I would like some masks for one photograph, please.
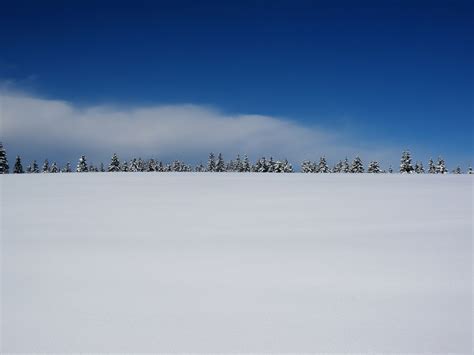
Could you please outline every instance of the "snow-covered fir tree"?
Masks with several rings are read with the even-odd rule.
[[[339,162],[335,164],[332,170],[333,173],[341,173],[343,172],[343,168],[344,164],[342,160],[339,161]]]
[[[429,161],[428,166],[429,164],[428,173],[432,174],[436,174],[436,167],[434,163],[433,159],[430,158]]]
[[[409,174],[413,172],[414,170],[412,163],[411,155],[409,151],[404,151],[402,154],[400,168],[400,173],[407,173]]]
[[[436,173],[439,174],[444,174],[448,173],[448,171],[446,167],[444,159],[442,157],[438,157],[438,161],[436,167]]]
[[[87,163],[86,158],[83,154],[79,159],[76,169],[76,172],[88,172],[88,167]]]
[[[390,174],[394,172],[393,171],[392,165],[390,165],[388,170],[388,174],[389,172]]]
[[[238,154],[235,160],[234,165],[234,171],[238,172],[242,172],[244,171],[243,167],[243,163],[241,159],[240,154]]]
[[[312,162],[308,160],[305,160],[301,165],[301,172],[304,173],[314,173],[316,169],[315,168],[315,164]]]
[[[205,172],[206,170],[205,166],[201,163],[203,162],[200,162],[199,165],[196,166],[195,171],[198,172]]]
[[[351,173],[364,173],[364,168],[363,163],[360,157],[358,156],[356,156],[352,163],[350,170]]]
[[[473,174],[474,172],[472,167],[470,166],[468,169],[467,173],[469,174]]]
[[[328,173],[330,172],[329,168],[327,164],[326,158],[324,157],[325,156],[321,157],[317,168],[317,172],[320,173]]]
[[[39,173],[39,167],[36,161],[37,160],[34,160],[32,166],[32,173]]]
[[[341,171],[343,173],[350,173],[351,171],[351,166],[350,166],[348,158],[346,157],[344,160]]]
[[[2,142],[0,142],[0,174],[8,174],[9,172],[9,166],[6,151],[3,146]]]
[[[216,165],[214,152],[213,154],[212,152],[209,154],[207,166],[207,171],[210,172],[215,172],[216,170]]]
[[[419,174],[423,174],[425,171],[423,165],[423,163],[421,162],[416,162],[415,167],[414,169],[415,173]]]
[[[42,172],[45,173],[49,173],[49,164],[48,159],[45,159],[44,164],[43,162]]]
[[[367,171],[369,173],[380,173],[383,171],[380,168],[379,163],[376,161],[371,161],[368,166]]]
[[[24,173],[23,167],[22,165],[20,156],[16,156],[16,158],[13,173],[16,174],[20,174]]]
[[[71,169],[70,162],[67,162],[65,166],[62,171],[62,172],[66,173],[70,173],[72,171]]]
[[[218,154],[217,162],[215,166],[215,171],[218,172],[224,172],[225,170],[225,162],[221,153]]]
[[[50,172],[53,173],[58,173],[59,171],[59,169],[56,163],[57,162],[53,162],[50,167]]]
[[[292,165],[291,165],[287,159],[286,158],[283,162],[283,169],[284,171],[282,172],[288,173],[292,173],[293,171]]]
[[[132,158],[128,165],[128,171],[133,172],[139,172],[140,170],[139,166],[138,161],[136,158]]]
[[[120,162],[118,157],[116,153],[114,153],[111,159],[111,161],[108,167],[108,172],[120,172],[121,170]]]
[[[244,155],[243,166],[243,170],[241,171],[245,172],[249,172],[251,171],[251,167],[248,156],[246,155]]]
[[[453,169],[452,173],[455,174],[462,174],[462,170],[461,170],[460,166],[458,166],[454,169]]]
[[[129,171],[129,167],[127,161],[123,161],[121,165],[121,171],[123,172],[127,172]]]
[[[26,173],[32,173],[32,168],[31,164],[29,164],[26,169]]]
[[[149,159],[146,165],[146,171],[149,172],[153,172],[157,171],[157,164],[155,160],[153,159]]]
[[[268,167],[267,162],[265,157],[260,158],[255,164],[253,168],[253,171],[263,173],[263,172],[267,172]]]
[[[103,161],[102,163],[101,161],[99,171],[101,172],[105,172],[105,169]]]

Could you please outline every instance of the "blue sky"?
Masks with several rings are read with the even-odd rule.
[[[102,107],[117,115],[128,113],[129,129],[141,124],[151,124],[154,129],[161,129],[151,118],[140,119],[141,108],[160,110],[165,105],[179,111],[191,103],[198,111],[192,125],[180,128],[195,130],[203,111],[219,122],[259,115],[286,125],[322,140],[320,144],[278,150],[277,153],[297,159],[342,154],[345,146],[349,155],[378,152],[377,157],[395,163],[401,149],[410,148],[422,159],[441,154],[457,164],[473,164],[473,127],[474,33],[472,1],[205,1],[12,1],[3,3],[0,15],[0,78],[5,96],[22,96],[41,101],[41,105],[62,102],[75,117]],[[41,149],[53,160],[73,159],[85,145],[36,139],[13,132],[7,122],[2,139],[12,152],[40,160],[44,157],[33,155]],[[144,155],[154,156],[163,152],[164,157],[197,160],[197,156],[190,153],[211,148],[196,141],[196,147],[165,146],[149,143],[141,147],[138,142],[116,147],[120,140],[89,151],[101,159],[120,149],[126,156],[131,148]],[[266,153],[278,145],[277,140],[251,147],[244,137],[249,128],[237,125],[239,141],[232,145],[216,140],[214,150],[233,154],[245,147],[252,156]],[[2,120],[23,120],[22,129],[49,132],[47,120],[33,123],[11,114]],[[167,127],[168,133],[178,138],[180,129]],[[256,130],[265,136],[267,127]],[[260,139],[253,129],[252,139]],[[288,137],[298,139],[300,132]]]

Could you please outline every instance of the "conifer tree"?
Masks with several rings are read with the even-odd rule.
[[[301,166],[301,172],[304,173],[313,173],[315,170],[314,164],[310,161],[308,160],[304,160]]]
[[[65,173],[69,173],[72,172],[69,160],[66,164],[67,165],[63,168],[63,172]]]
[[[45,173],[49,173],[49,163],[47,159],[45,159],[42,169],[42,172]]]
[[[474,168],[470,167],[469,166],[467,174],[468,173],[469,174],[473,174],[474,172],[473,173],[473,169]]]
[[[412,165],[412,161],[411,156],[409,151],[404,151],[402,154],[400,168],[400,173],[407,173],[409,174],[413,172],[414,170],[413,166]]]
[[[100,172],[105,172],[105,170],[103,162],[101,162],[100,165],[100,170],[99,168]]]
[[[416,162],[415,167],[414,169],[415,173],[419,174],[423,174],[425,172],[424,170],[423,163],[421,162]]]
[[[443,158],[442,157],[438,157],[438,161],[436,167],[436,173],[439,174],[446,174],[448,171],[445,165],[445,162]]]
[[[211,152],[209,155],[207,167],[207,171],[210,172],[215,172],[216,168],[215,155]]]
[[[50,171],[52,173],[58,173],[59,171],[59,170],[57,166],[56,162],[54,162],[51,164]]]
[[[32,167],[30,163],[27,167],[26,172],[27,173],[32,173]]]
[[[428,168],[428,173],[433,174],[437,173],[436,172],[436,167],[432,158],[429,159]]]
[[[350,173],[351,171],[351,169],[348,158],[346,157],[343,163],[343,165],[341,171],[341,172],[346,173]]]
[[[108,167],[108,172],[117,172],[121,171],[120,162],[118,157],[116,153],[114,153],[111,159],[111,161]]]
[[[379,163],[376,161],[371,161],[369,164],[367,171],[369,173],[380,173],[382,172],[380,168]]]
[[[351,173],[363,173],[364,171],[364,169],[362,161],[359,156],[355,156],[357,157],[353,160],[350,170]]]
[[[388,170],[388,174],[389,172],[390,174],[394,172],[393,171],[392,165],[390,165]]]
[[[454,174],[462,174],[462,170],[461,170],[460,166],[458,166],[451,172]]]
[[[321,157],[317,168],[317,172],[320,173],[330,173],[329,168],[326,161],[326,159],[323,155],[323,157]]]
[[[243,170],[241,171],[245,172],[249,172],[251,171],[251,167],[248,156],[245,153],[243,163]]]
[[[128,164],[127,161],[123,161],[123,163],[121,165],[121,171],[124,172],[128,172],[129,170]]]
[[[33,161],[32,172],[35,173],[39,173],[39,167],[36,161],[36,160]]]
[[[2,142],[0,142],[0,174],[8,174],[9,172],[9,166],[6,152],[3,146]]]
[[[84,155],[82,155],[79,160],[76,169],[77,172],[88,172],[88,168],[86,158]]]
[[[13,173],[16,174],[20,174],[24,173],[23,167],[22,165],[20,156],[16,156],[16,158]]]
[[[225,163],[223,157],[221,153],[219,153],[218,156],[217,162],[215,167],[215,171],[218,172],[224,172],[225,170]]]

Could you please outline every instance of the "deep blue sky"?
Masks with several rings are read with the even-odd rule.
[[[433,154],[456,154],[464,157],[473,157],[473,48],[474,30],[473,21],[474,1],[215,1],[21,1],[2,1],[0,16],[0,80],[13,80],[16,86],[48,98],[64,99],[78,105],[109,103],[132,105],[168,103],[189,103],[211,105],[230,113],[255,113],[289,118],[305,125],[314,125],[356,132],[364,140],[379,140],[408,146],[415,143],[434,150]]]

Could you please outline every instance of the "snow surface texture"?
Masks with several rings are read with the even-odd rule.
[[[2,198],[2,314],[2,352],[370,352],[472,352],[472,218],[473,176],[396,175],[169,173],[91,173],[87,174],[33,174],[1,176]]]

